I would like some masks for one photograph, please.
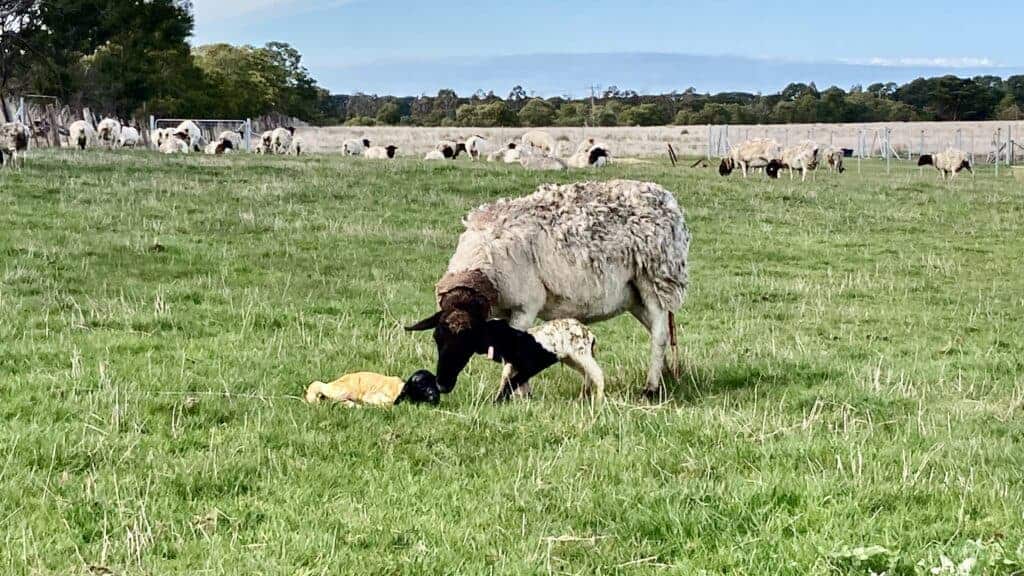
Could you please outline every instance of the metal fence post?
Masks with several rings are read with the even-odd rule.
[[[251,119],[247,118],[244,125],[244,141],[245,147],[247,151],[251,151],[251,136],[252,132],[251,127]]]
[[[995,164],[995,174],[998,178],[999,174],[1000,152],[999,147],[1002,140],[1001,132],[1002,132],[1001,128],[996,128],[995,145],[995,150],[994,154]]]

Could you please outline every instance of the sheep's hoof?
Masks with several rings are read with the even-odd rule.
[[[663,388],[661,387],[654,388],[650,387],[645,387],[642,393],[642,397],[646,400],[650,402],[657,402],[663,400]]]

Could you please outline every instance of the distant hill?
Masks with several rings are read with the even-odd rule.
[[[439,89],[450,88],[464,96],[483,88],[504,97],[513,86],[522,85],[529,93],[547,97],[568,94],[577,98],[588,95],[590,85],[611,86],[646,94],[682,91],[691,86],[703,93],[734,91],[775,93],[791,82],[814,82],[821,89],[834,85],[846,89],[855,84],[867,85],[877,82],[905,83],[916,78],[953,74],[963,77],[982,75],[1006,76],[1024,73],[1024,67],[962,67],[866,65],[841,62],[801,62],[728,56],[645,53],[612,53],[608,54],[548,54],[408,61],[384,61],[372,64],[309,66],[321,84],[337,94],[358,92],[406,96],[437,93]]]

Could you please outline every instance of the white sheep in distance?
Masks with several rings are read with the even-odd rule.
[[[489,162],[519,163],[521,159],[521,153],[516,142],[509,142],[505,147],[489,153],[486,159]]]
[[[464,146],[472,161],[478,161],[482,159],[489,143],[484,137],[477,135],[473,135],[466,139]]]
[[[463,152],[467,151],[465,143],[451,140],[442,140],[435,146],[435,150],[441,152],[445,159],[456,159]]]
[[[273,151],[273,130],[268,131],[264,131],[260,136],[253,149],[253,152],[257,154],[271,154]]]
[[[122,126],[120,135],[118,139],[118,145],[123,148],[134,148],[141,142],[141,136],[137,128],[130,126]]]
[[[343,142],[342,147],[342,154],[348,156],[361,156],[371,145],[370,140],[364,138],[362,139],[348,139]]]
[[[823,157],[828,166],[830,173],[834,171],[840,174],[846,171],[843,165],[844,162],[845,154],[841,148],[831,147],[830,145],[823,153]]]
[[[226,141],[230,142],[232,146],[231,150],[242,150],[243,146],[243,135],[241,132],[232,130],[227,130],[221,132],[218,136],[216,141]]]
[[[302,155],[305,146],[303,138],[299,136],[293,136],[289,147],[286,154],[298,156]]]
[[[203,152],[208,155],[220,155],[231,152],[235,149],[233,142],[230,139],[222,138],[215,141],[208,143]]]
[[[19,166],[19,153],[27,150],[31,134],[29,128],[19,122],[10,122],[0,125],[0,166],[5,166],[9,164],[13,167]]]
[[[158,150],[160,149],[165,141],[173,137],[175,130],[170,128],[158,128],[150,131],[150,140],[153,146]]]
[[[512,327],[527,331],[538,317],[547,320],[570,318],[590,324],[629,312],[639,320],[651,334],[651,352],[645,394],[659,395],[666,351],[674,333],[674,313],[682,306],[688,283],[687,259],[691,239],[684,216],[673,194],[654,183],[623,180],[581,182],[565,185],[545,184],[528,196],[496,201],[472,211],[464,220],[465,230],[436,289],[439,311],[407,329],[412,330],[433,330],[438,352],[437,377],[440,390],[446,394],[455,387],[459,374],[477,350],[487,319],[509,319]]]
[[[520,139],[521,144],[525,147],[535,149],[547,155],[555,155],[557,143],[555,139],[548,132],[541,130],[531,130],[522,135]]]
[[[191,150],[195,152],[202,152],[205,141],[201,128],[193,121],[189,120],[185,120],[178,125],[171,133],[182,133],[186,135]]]
[[[389,145],[387,146],[371,146],[365,150],[364,157],[368,159],[394,159],[398,147],[394,145]]]
[[[167,154],[187,154],[191,152],[192,148],[190,136],[186,132],[180,131],[175,131],[169,137],[165,137],[159,148],[160,152]]]
[[[442,151],[436,150],[430,150],[424,157],[424,161],[443,161],[447,159]]]
[[[936,168],[944,181],[948,178],[955,179],[959,172],[966,169],[974,176],[974,173],[968,156],[964,151],[952,148],[948,148],[947,150],[933,155],[925,154],[919,158],[918,166],[932,165]]]
[[[817,144],[813,141],[807,140],[787,149],[783,151],[782,155],[781,164],[783,168],[788,169],[791,181],[794,176],[794,170],[801,170],[801,181],[806,181],[806,177],[809,171],[816,169],[818,162],[818,155],[819,149]]]
[[[295,130],[294,127],[290,127],[284,128],[280,127],[273,130],[271,138],[272,139],[271,148],[273,154],[287,154],[291,148],[291,145]]]
[[[605,165],[611,160],[611,155],[607,146],[603,144],[597,143],[592,139],[582,142],[576,151],[567,161],[568,166],[572,168],[600,167]]]
[[[743,177],[746,178],[750,169],[755,168],[764,168],[767,175],[775,179],[781,166],[781,147],[778,142],[772,139],[752,139],[734,146],[726,157],[722,159],[719,168],[719,173],[723,176],[727,176],[738,167],[742,170]]]
[[[96,133],[100,145],[112,149],[118,144],[121,132],[122,125],[118,120],[111,118],[105,118],[98,123]]]
[[[96,144],[96,132],[90,123],[84,120],[79,120],[72,123],[69,127],[69,133],[68,140],[69,146],[76,147],[83,150]]]
[[[567,164],[557,157],[544,154],[538,151],[533,151],[529,152],[523,151],[521,153],[520,163],[523,168],[533,171],[563,171],[568,168]]]

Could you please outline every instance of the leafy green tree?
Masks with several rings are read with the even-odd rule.
[[[641,104],[625,109],[619,118],[621,125],[630,126],[654,126],[667,124],[667,120],[661,108],[654,104]]]
[[[531,99],[519,110],[518,115],[519,121],[525,126],[539,127],[544,126],[550,126],[554,123],[555,115],[555,110],[546,102],[540,99]]]
[[[401,119],[401,111],[399,105],[394,102],[387,102],[379,108],[376,118],[378,123],[390,125],[396,125],[400,123]]]

